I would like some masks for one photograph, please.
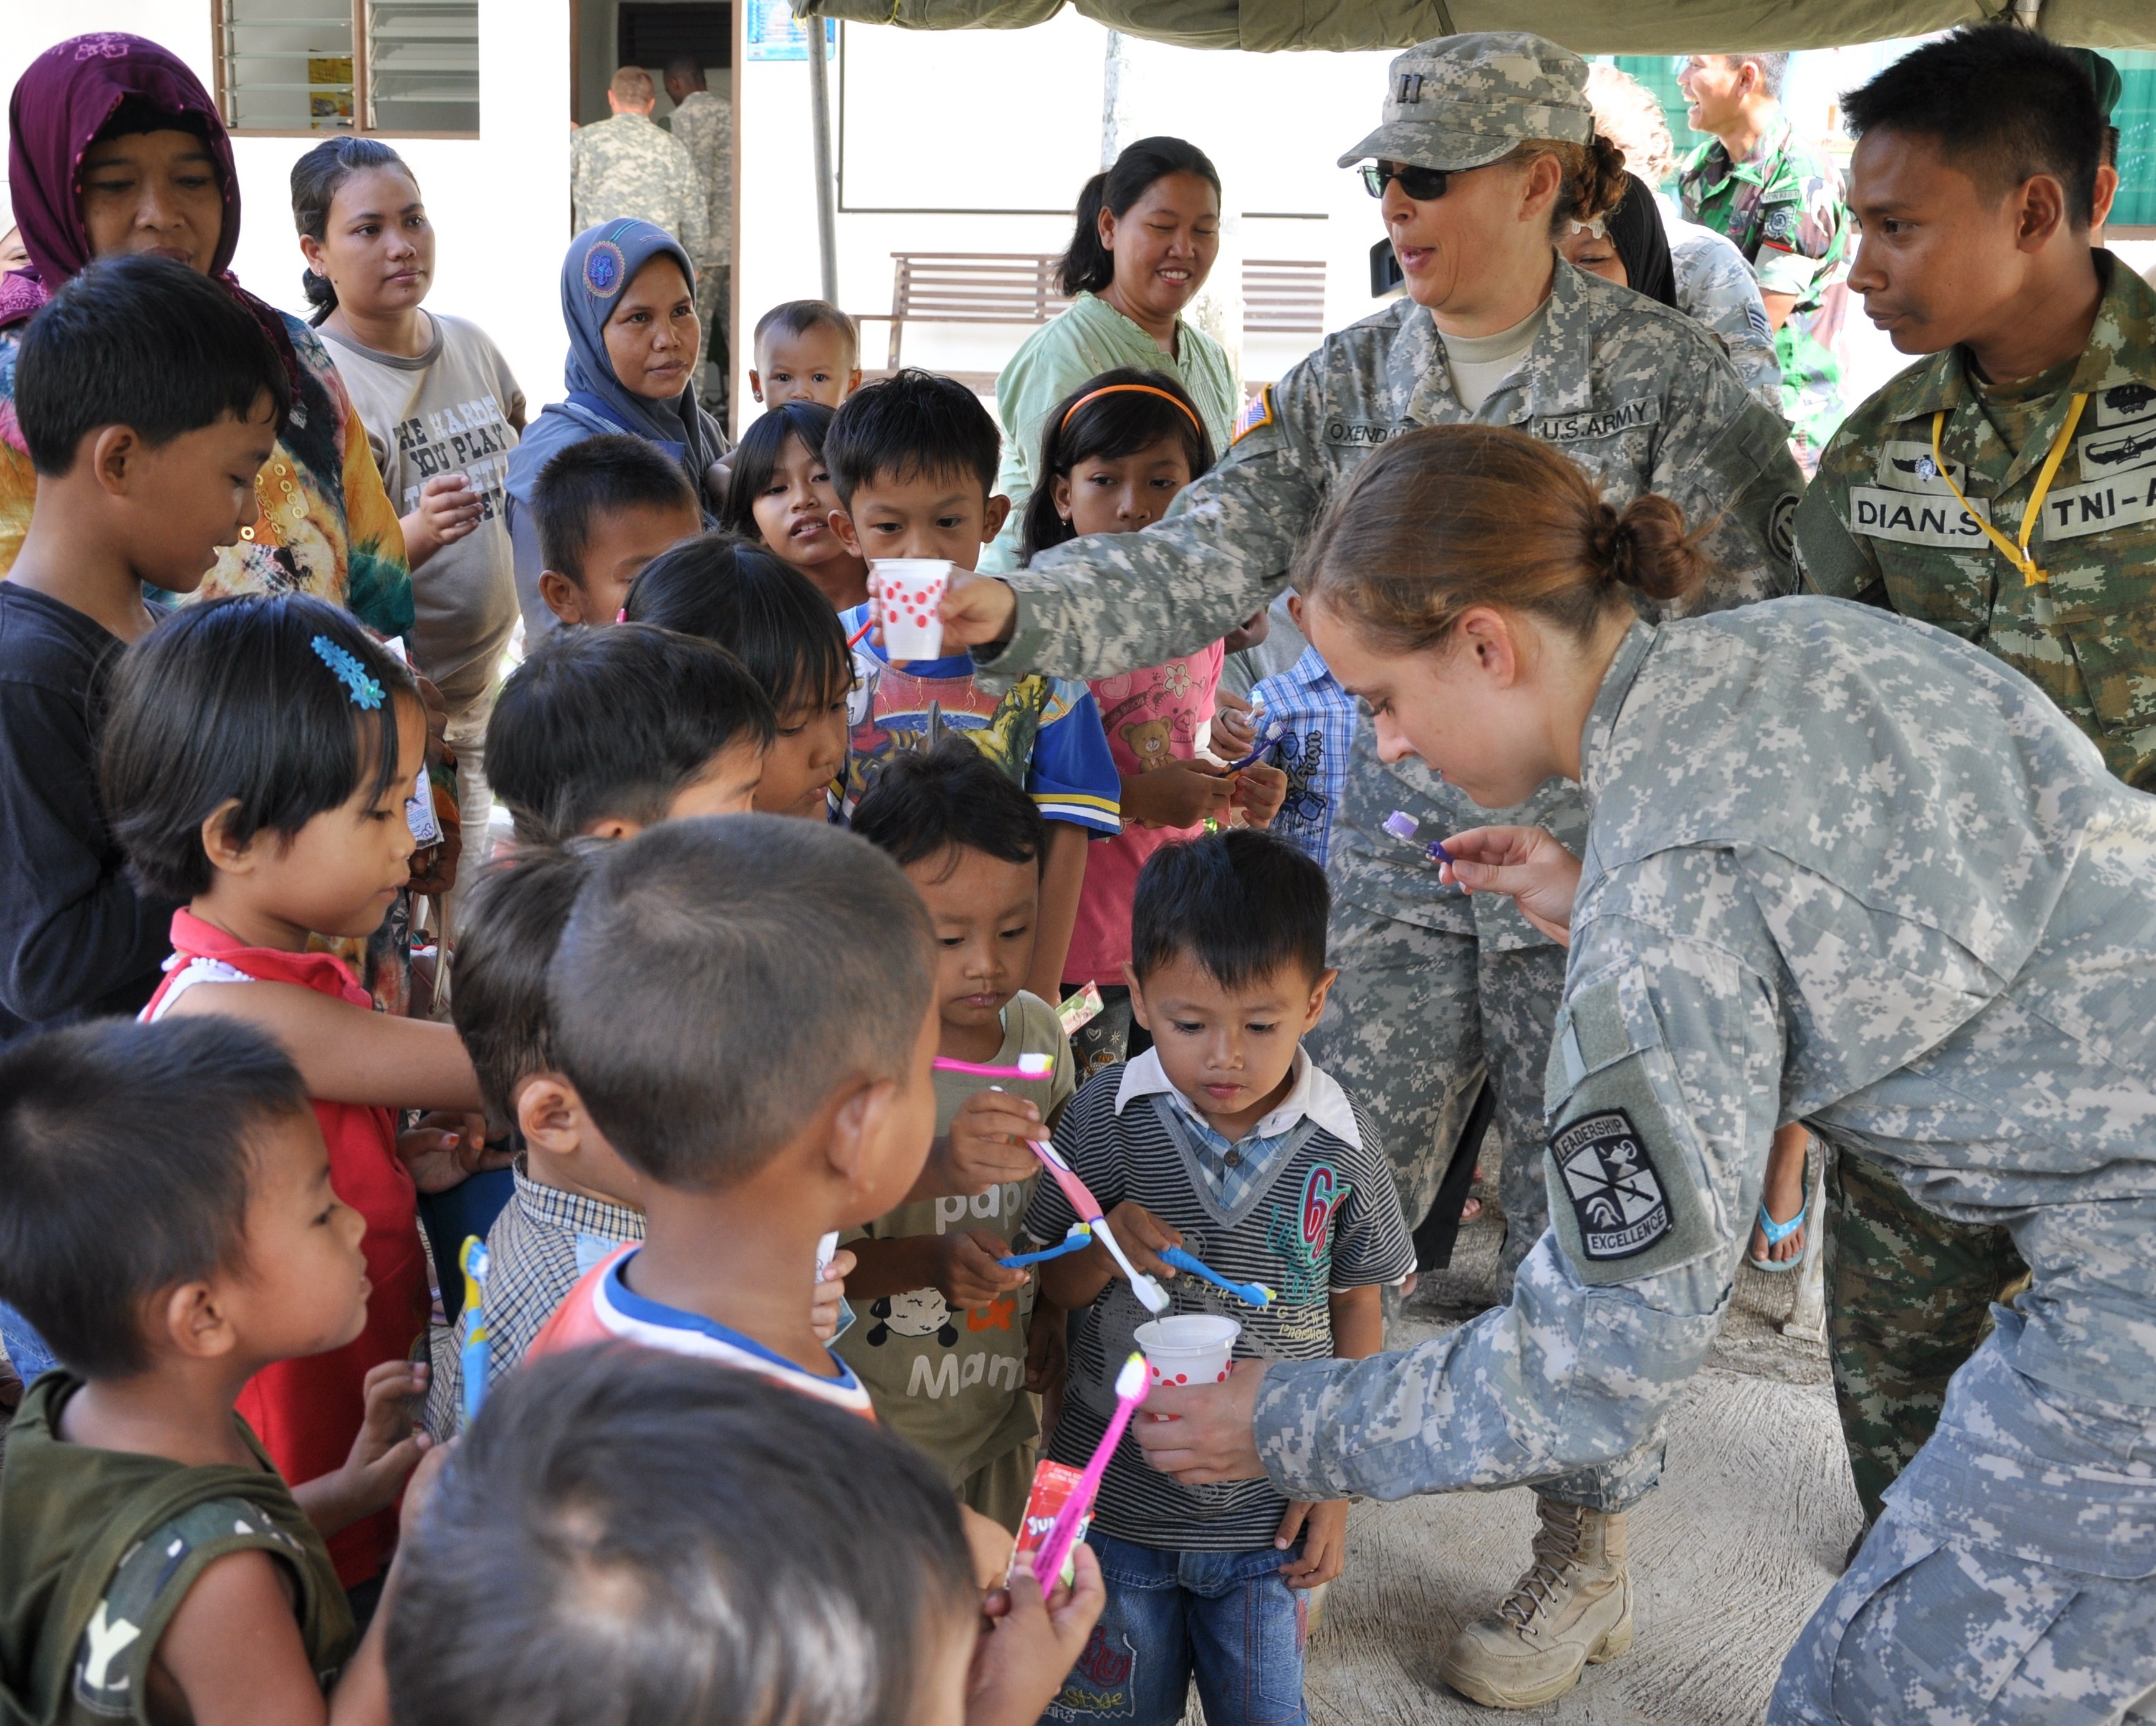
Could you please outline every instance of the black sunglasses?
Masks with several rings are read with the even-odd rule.
[[[1366,188],[1373,198],[1383,198],[1388,182],[1397,178],[1405,196],[1416,202],[1435,201],[1447,194],[1450,172],[1398,163],[1373,162],[1363,167],[1361,172]]]

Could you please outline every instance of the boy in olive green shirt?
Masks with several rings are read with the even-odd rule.
[[[1046,830],[1034,801],[963,737],[952,737],[930,754],[896,757],[854,812],[855,832],[891,852],[921,893],[937,929],[942,1059],[973,1065],[1016,1068],[1024,1055],[1050,1057],[1049,1076],[1036,1081],[938,1069],[938,1133],[949,1142],[930,1166],[965,1166],[1001,1174],[962,1194],[916,1194],[848,1242],[858,1260],[846,1287],[860,1318],[834,1345],[867,1387],[880,1420],[937,1461],[964,1504],[1015,1532],[1024,1511],[1040,1429],[1034,1395],[1060,1380],[1063,1314],[1039,1299],[1031,1272],[1005,1267],[1039,1166],[1024,1140],[1043,1136],[1075,1086],[1075,1066],[1056,1009],[1019,987],[1031,961]]]
[[[50,1343],[61,1364],[33,1381],[9,1431],[0,1479],[0,1715],[41,1726],[237,1718],[373,1723],[389,1719],[378,1627],[360,1640],[323,1537],[392,1503],[426,1448],[405,1407],[424,1387],[424,1369],[386,1362],[368,1376],[366,1421],[343,1467],[290,1490],[234,1408],[241,1387],[272,1362],[341,1347],[360,1332],[367,1310],[362,1220],[330,1189],[328,1154],[298,1071],[271,1039],[236,1020],[191,1017],[149,1025],[104,1020],[20,1043],[0,1055],[0,1292]],[[381,1598],[398,1585],[393,1563]]]

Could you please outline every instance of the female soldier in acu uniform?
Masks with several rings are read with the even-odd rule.
[[[1717,342],[1687,317],[1564,264],[1553,251],[1553,229],[1610,208],[1624,188],[1621,157],[1594,132],[1582,59],[1527,33],[1474,33],[1427,42],[1392,62],[1381,126],[1340,159],[1364,167],[1402,264],[1409,297],[1327,341],[1250,406],[1226,460],[1184,492],[1174,516],[1144,532],[1059,547],[1004,579],[961,582],[944,608],[951,640],[1006,645],[977,654],[984,674],[1112,675],[1194,650],[1269,602],[1331,488],[1403,431],[1466,420],[1517,428],[1558,450],[1620,501],[1651,490],[1707,521],[1719,576],[1699,604],[1723,606],[1789,589],[1789,526],[1801,485],[1780,420],[1751,398]],[[1337,1007],[1312,1050],[1358,1093],[1388,1141],[1411,1219],[1423,1215],[1487,1067],[1508,1152],[1501,1182],[1510,1271],[1543,1230],[1540,1076],[1563,980],[1563,953],[1501,901],[1466,902],[1381,824],[1403,809],[1440,834],[1486,819],[1414,762],[1380,763],[1365,724],[1350,767],[1332,863]],[[1462,1632],[1444,1667],[1447,1681],[1486,1703],[1528,1707],[1570,1688],[1590,1650],[1609,1658],[1631,1638],[1622,1510],[1651,1487],[1659,1457],[1641,1456],[1625,1471],[1543,1484],[1543,1546],[1571,1555],[1554,1569],[1539,1559],[1501,1610]],[[1575,834],[1584,823],[1575,786],[1526,786],[1512,819]]]
[[[1505,893],[1571,946],[1548,1082],[1553,1226],[1521,1267],[1512,1303],[1413,1351],[1357,1362],[1240,1364],[1226,1385],[1154,1396],[1138,1431],[1152,1461],[1192,1483],[1265,1473],[1297,1499],[1502,1487],[1618,1457],[1653,1441],[1726,1313],[1774,1129],[1794,1114],[1936,1212],[2007,1226],[2035,1279],[1953,1379],[1937,1431],[1889,1494],[1885,1515],[1789,1656],[1768,1718],[1774,1723],[2118,1722],[2156,1703],[2156,801],[2126,788],[2042,691],[1976,645],[1878,610],[1809,596],[1656,625],[1638,620],[1625,589],[1675,598],[1695,575],[1696,549],[1662,499],[1612,508],[1545,448],[1510,432],[1446,428],[1409,434],[1368,464],[1312,548],[1301,580],[1313,640],[1343,684],[1370,702],[1386,753],[1417,753],[1488,805],[1508,804],[1553,772],[1584,783],[1590,818],[1579,857],[1533,829],[1486,829],[1446,840],[1467,886]]]

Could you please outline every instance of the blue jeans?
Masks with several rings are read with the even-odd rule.
[[[1140,1547],[1096,1531],[1086,1537],[1100,1559],[1108,1597],[1101,1619],[1046,1718],[1060,1722],[1119,1721],[1135,1726],[1174,1726],[1183,1714],[1190,1679],[1196,1678],[1207,1726],[1306,1726],[1303,1682],[1307,1593],[1289,1588],[1277,1572],[1296,1554],[1271,1548],[1235,1553],[1181,1552]]]
[[[57,1363],[42,1338],[17,1310],[0,1302],[0,1346],[4,1348],[14,1372],[25,1385],[45,1371],[51,1369]]]

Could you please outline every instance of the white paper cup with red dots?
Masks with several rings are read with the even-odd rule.
[[[875,574],[886,656],[893,662],[929,660],[942,657],[942,624],[939,609],[956,567],[949,560],[905,558],[870,560]]]
[[[1232,1348],[1242,1327],[1238,1321],[1219,1314],[1181,1314],[1150,1321],[1137,1327],[1133,1334],[1148,1364],[1152,1384],[1175,1386],[1216,1384],[1228,1379]]]

